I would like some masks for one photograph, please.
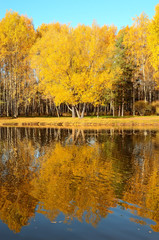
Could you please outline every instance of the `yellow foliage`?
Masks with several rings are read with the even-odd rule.
[[[157,72],[159,71],[159,4],[158,4],[155,9],[156,11],[154,18],[150,21],[149,28],[148,40],[148,44],[150,51],[152,55],[151,56],[151,60],[152,64]]]
[[[54,97],[54,100],[57,105],[63,102],[75,105],[79,103],[83,103],[90,102],[95,103],[96,101],[100,101],[100,95],[105,88],[111,88],[112,77],[110,71],[111,62],[110,60],[115,39],[116,28],[113,26],[110,27],[104,26],[100,28],[97,24],[93,23],[92,27],[81,25],[79,25],[74,29],[66,25],[52,24],[37,42],[33,49],[33,53],[32,64],[35,69],[41,84],[44,88],[45,94]]]

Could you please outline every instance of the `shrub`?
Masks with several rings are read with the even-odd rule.
[[[152,106],[154,110],[154,114],[155,112],[158,116],[159,114],[159,101],[154,101],[153,103],[152,101]]]
[[[143,101],[138,101],[136,102],[135,103],[135,110],[140,116],[149,115],[152,113],[152,105],[147,102]]]

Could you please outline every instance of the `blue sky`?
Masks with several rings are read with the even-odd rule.
[[[78,23],[89,25],[91,25],[92,21],[95,19],[100,26],[107,24],[109,25],[114,24],[119,30],[122,26],[131,25],[132,23],[132,18],[140,15],[144,11],[151,19],[155,12],[155,7],[159,1],[159,0],[103,0],[26,0],[3,0],[0,4],[0,20],[5,16],[6,11],[11,9],[29,17],[33,19],[33,22],[36,29],[39,26],[43,23],[59,22],[62,23],[70,23],[73,27],[78,25]]]

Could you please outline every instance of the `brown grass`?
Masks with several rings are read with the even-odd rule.
[[[55,127],[70,128],[74,127],[91,128],[108,128],[113,127],[117,128],[119,127],[138,128],[143,127],[148,128],[159,129],[159,116],[147,116],[143,117],[138,117],[116,118],[101,118],[103,117],[97,118],[84,118],[82,119],[66,117],[56,118],[39,117],[31,118],[18,118],[14,119],[10,118],[0,118],[0,127],[12,126],[19,127]]]

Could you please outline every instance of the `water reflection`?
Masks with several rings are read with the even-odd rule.
[[[134,217],[129,220],[141,224],[147,224],[143,218],[150,219],[156,223],[150,227],[154,231],[159,232],[159,132],[155,131],[123,130],[86,130],[54,129],[8,128],[1,128],[0,135],[0,153],[1,157],[0,166],[0,219],[7,224],[9,228],[15,232],[19,232],[23,226],[27,225],[30,219],[37,212],[43,214],[52,222],[56,222],[58,215],[62,212],[65,216],[64,222],[69,222],[75,219],[89,223],[96,227],[102,218],[106,218],[118,206],[124,209],[129,209]]]

